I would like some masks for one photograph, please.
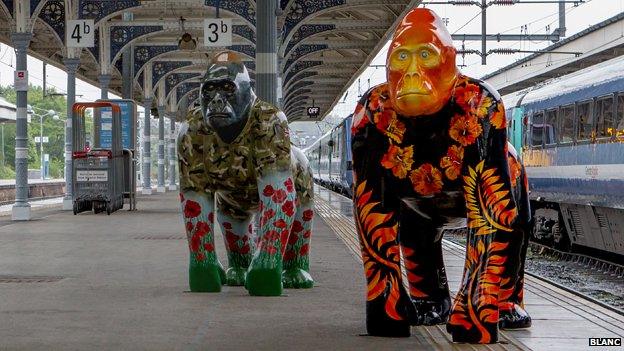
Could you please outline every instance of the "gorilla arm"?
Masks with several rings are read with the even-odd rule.
[[[498,94],[485,83],[468,79],[462,79],[455,90],[454,99],[464,112],[455,115],[451,120],[449,135],[465,148],[462,172],[467,213],[468,238],[466,260],[462,284],[456,298],[447,329],[453,334],[453,340],[463,342],[493,343],[497,341],[497,328],[499,319],[498,300],[510,256],[519,255],[518,249],[522,240],[523,221],[518,219],[517,201],[512,190],[508,161],[505,109]]]
[[[400,265],[400,247],[398,241],[398,207],[394,201],[384,202],[384,170],[381,166],[381,157],[388,146],[387,138],[378,132],[372,122],[371,113],[368,106],[368,101],[375,88],[364,95],[358,104],[353,116],[352,143],[354,186],[354,214],[362,255],[367,284],[367,330],[369,335],[382,336],[410,336],[409,314],[413,307],[403,286]]]

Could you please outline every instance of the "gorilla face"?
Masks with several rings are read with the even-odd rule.
[[[242,130],[246,123],[250,109],[255,100],[255,95],[252,89],[248,73],[244,65],[240,62],[224,61],[226,62],[217,61],[210,65],[201,85],[201,104],[204,122],[216,131],[219,136],[226,142],[232,141]]]
[[[387,58],[387,75],[390,97],[396,111],[403,116],[410,117],[434,114],[440,110],[449,100],[458,75],[455,60],[455,50],[453,46],[451,37],[440,19],[429,9],[417,8],[408,13],[397,29],[391,43]]]

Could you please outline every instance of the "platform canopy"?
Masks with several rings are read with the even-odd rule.
[[[16,106],[13,104],[5,100],[4,98],[0,97],[0,123],[15,123],[16,119]]]
[[[256,2],[252,0],[127,0],[119,1],[97,0],[30,0],[30,15],[33,35],[28,53],[62,69],[67,52],[65,41],[66,19],[93,19],[95,23],[95,47],[82,49],[79,53],[80,63],[78,77],[97,85],[99,75],[111,75],[110,90],[120,95],[122,84],[122,53],[129,52],[132,57],[134,98],[141,102],[145,96],[145,74],[150,70],[152,89],[158,89],[160,81],[164,81],[165,99],[174,97],[177,103],[183,99],[191,100],[196,99],[200,75],[205,71],[208,55],[216,49],[203,47],[203,19],[216,18],[218,5],[220,18],[231,18],[233,22],[233,42],[230,49],[240,52],[252,74],[255,70],[256,44]],[[276,0],[278,67],[281,85],[281,105],[290,120],[318,120],[324,117],[383,45],[402,14],[422,1],[415,0],[318,0]],[[16,7],[13,0],[0,0],[0,41],[11,46],[11,32],[15,29]],[[187,32],[199,43],[195,50],[180,50],[178,44],[183,32]],[[318,118],[307,117],[307,108],[314,104],[321,109]]]

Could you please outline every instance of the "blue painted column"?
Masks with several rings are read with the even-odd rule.
[[[63,201],[63,210],[73,210],[73,201],[72,196],[73,192],[72,165],[73,134],[72,127],[72,108],[75,101],[76,75],[77,70],[80,64],[80,59],[76,58],[68,58],[63,61],[65,65],[67,74],[67,118],[65,126],[65,174],[66,192]]]
[[[28,183],[28,134],[27,111],[27,91],[16,91],[17,101],[15,155],[15,171],[16,191],[15,202],[12,208],[12,220],[31,220],[31,207],[28,201],[29,190]],[[27,50],[32,36],[30,32],[24,32],[22,33],[12,33],[11,38],[13,46],[16,52],[16,71],[27,71]]]
[[[257,0],[256,13],[257,30],[256,65],[256,90],[259,98],[276,106],[278,94],[277,74],[278,70],[277,59],[277,18],[276,14],[277,4],[277,0]]]

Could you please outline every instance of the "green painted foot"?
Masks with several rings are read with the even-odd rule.
[[[245,277],[247,269],[246,268],[238,267],[229,267],[226,272],[226,285],[233,286],[241,286],[245,284]]]
[[[248,270],[245,281],[245,287],[251,296],[280,296],[282,293],[282,280],[281,269],[279,268],[269,269],[256,268]]]
[[[191,265],[189,268],[189,284],[191,292],[220,292],[221,290],[223,269],[220,265],[214,264],[208,264],[204,265]]]
[[[282,279],[284,288],[300,289],[304,289],[313,288],[314,282],[310,274],[307,271],[297,268],[292,269],[284,270],[282,274]]]

